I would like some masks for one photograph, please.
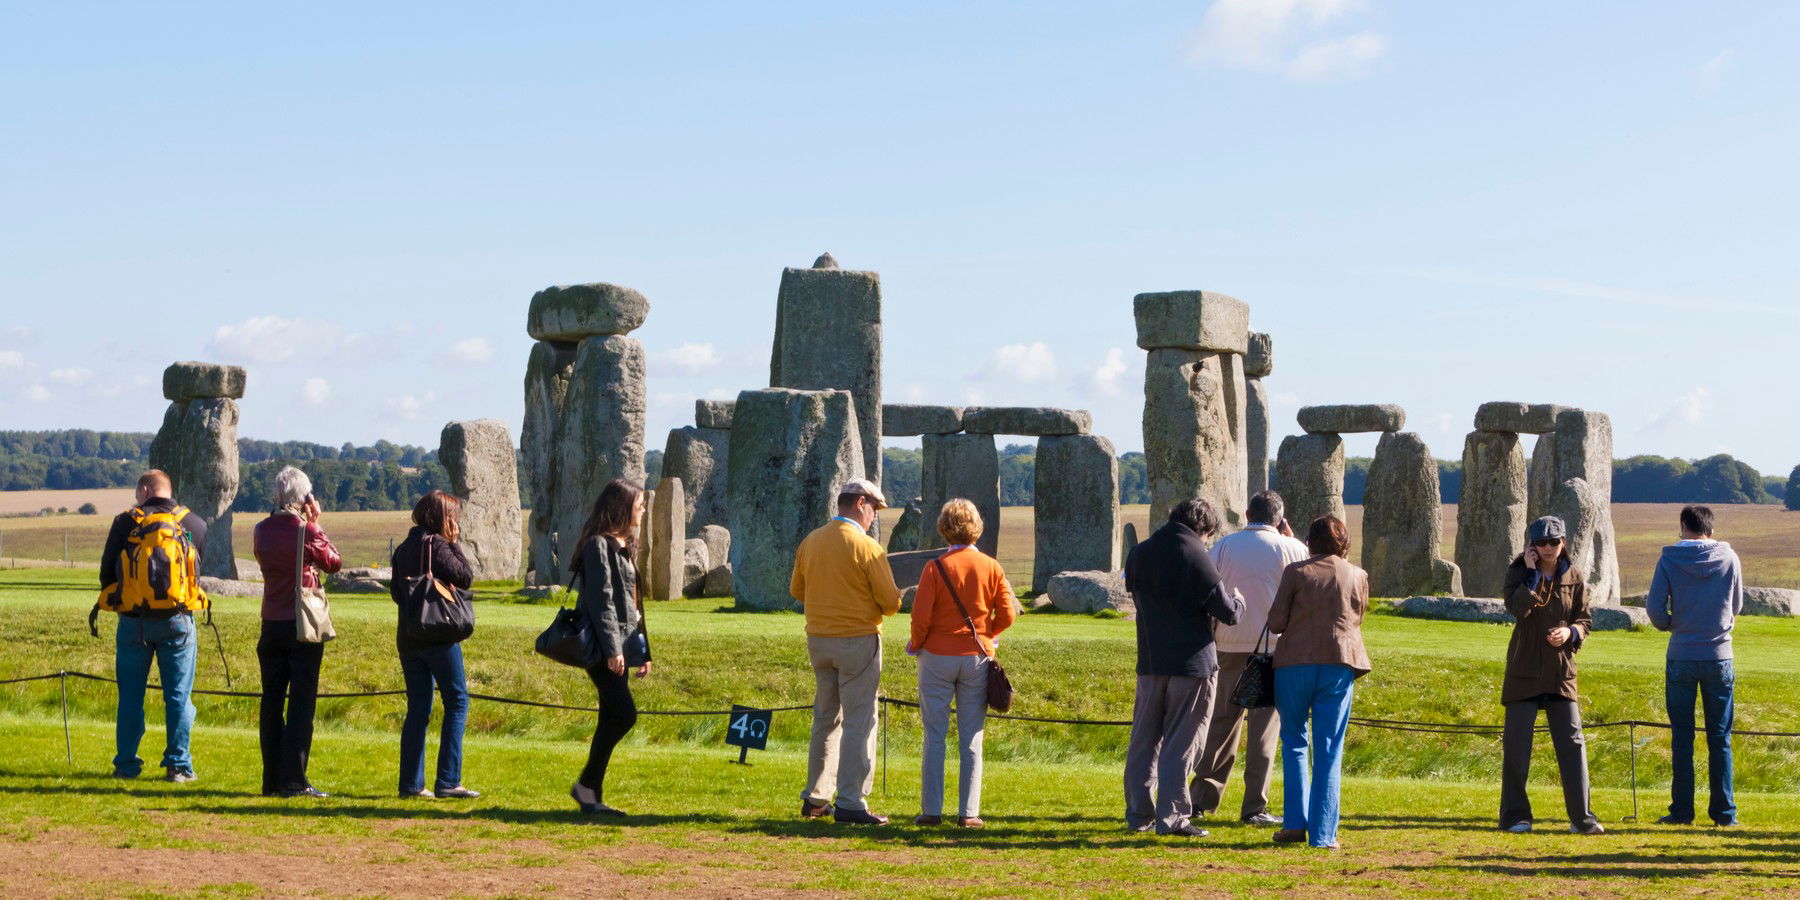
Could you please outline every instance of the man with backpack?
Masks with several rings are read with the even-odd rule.
[[[190,698],[197,662],[197,635],[193,612],[208,608],[208,600],[198,585],[200,550],[206,539],[207,523],[172,499],[172,483],[165,472],[153,469],[142,474],[136,489],[137,505],[115,517],[100,562],[101,595],[90,618],[90,628],[96,636],[98,611],[105,610],[119,614],[116,638],[116,675],[118,691],[114,777],[138,778],[144,762],[136,755],[145,731],[145,698],[152,659],[156,662],[164,700],[167,742],[162,759],[166,780],[182,784],[196,779],[188,746],[195,712]]]

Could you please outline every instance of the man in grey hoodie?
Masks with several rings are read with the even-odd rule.
[[[1694,818],[1694,707],[1697,692],[1703,709],[1707,741],[1710,797],[1709,816],[1719,826],[1738,825],[1733,796],[1731,734],[1733,723],[1734,674],[1731,631],[1744,603],[1741,562],[1728,543],[1713,539],[1714,514],[1707,506],[1686,506],[1680,513],[1680,542],[1664,548],[1653,576],[1645,608],[1656,629],[1672,632],[1667,650],[1665,698],[1671,728],[1673,757],[1672,804],[1660,824],[1691,824]]]

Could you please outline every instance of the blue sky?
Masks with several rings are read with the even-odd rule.
[[[650,447],[691,418],[692,400],[764,384],[780,269],[829,250],[847,267],[881,271],[885,298],[887,398],[894,401],[1082,406],[1121,450],[1141,447],[1142,352],[1134,347],[1130,299],[1140,291],[1204,288],[1248,300],[1256,329],[1274,333],[1277,439],[1302,403],[1398,401],[1438,456],[1454,458],[1480,401],[1558,401],[1611,412],[1619,455],[1735,453],[1770,474],[1800,463],[1795,334],[1800,331],[1800,119],[1799,4],[1583,3],[1454,4],[1379,0],[1222,0],[1212,3],[757,4],[385,5],[13,5],[0,12],[0,216],[0,428],[155,429],[163,408],[157,374],[171,359],[210,358],[251,368],[241,433],[258,438],[435,444],[444,421],[489,416],[520,422],[528,297],[548,284],[609,280],[643,290],[654,307],[639,336],[651,357]]]

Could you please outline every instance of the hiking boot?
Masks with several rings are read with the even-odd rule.
[[[180,768],[170,767],[164,776],[164,780],[173,783],[189,783],[197,780],[197,776],[191,768]]]
[[[1242,824],[1256,826],[1278,826],[1282,824],[1282,819],[1265,810],[1241,819]]]
[[[1502,829],[1504,831],[1515,834],[1522,834],[1531,832],[1533,826],[1531,821],[1521,821],[1513,824]]]
[[[1272,842],[1283,844],[1305,842],[1308,836],[1305,830],[1284,828],[1275,832],[1272,837]]]
[[[839,807],[835,807],[833,813],[834,822],[848,824],[875,825],[888,825],[889,819],[885,816],[876,814],[866,809],[860,810],[852,810]]]

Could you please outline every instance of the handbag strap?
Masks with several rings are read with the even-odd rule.
[[[422,533],[420,543],[421,565],[424,576],[433,577],[432,568],[433,555],[431,551],[429,542],[432,536],[428,533]]]
[[[1271,632],[1269,623],[1265,619],[1265,624],[1260,634],[1254,653],[1257,655],[1263,655],[1267,653],[1266,646],[1269,640]]]
[[[940,557],[932,561],[935,566],[951,597],[969,628],[979,655],[985,658],[989,656],[988,652],[981,642],[979,633],[966,608],[963,604]]]
[[[304,593],[305,550],[306,523],[303,517],[296,516],[297,523],[296,538],[296,573],[295,578],[296,604],[297,608]]]

